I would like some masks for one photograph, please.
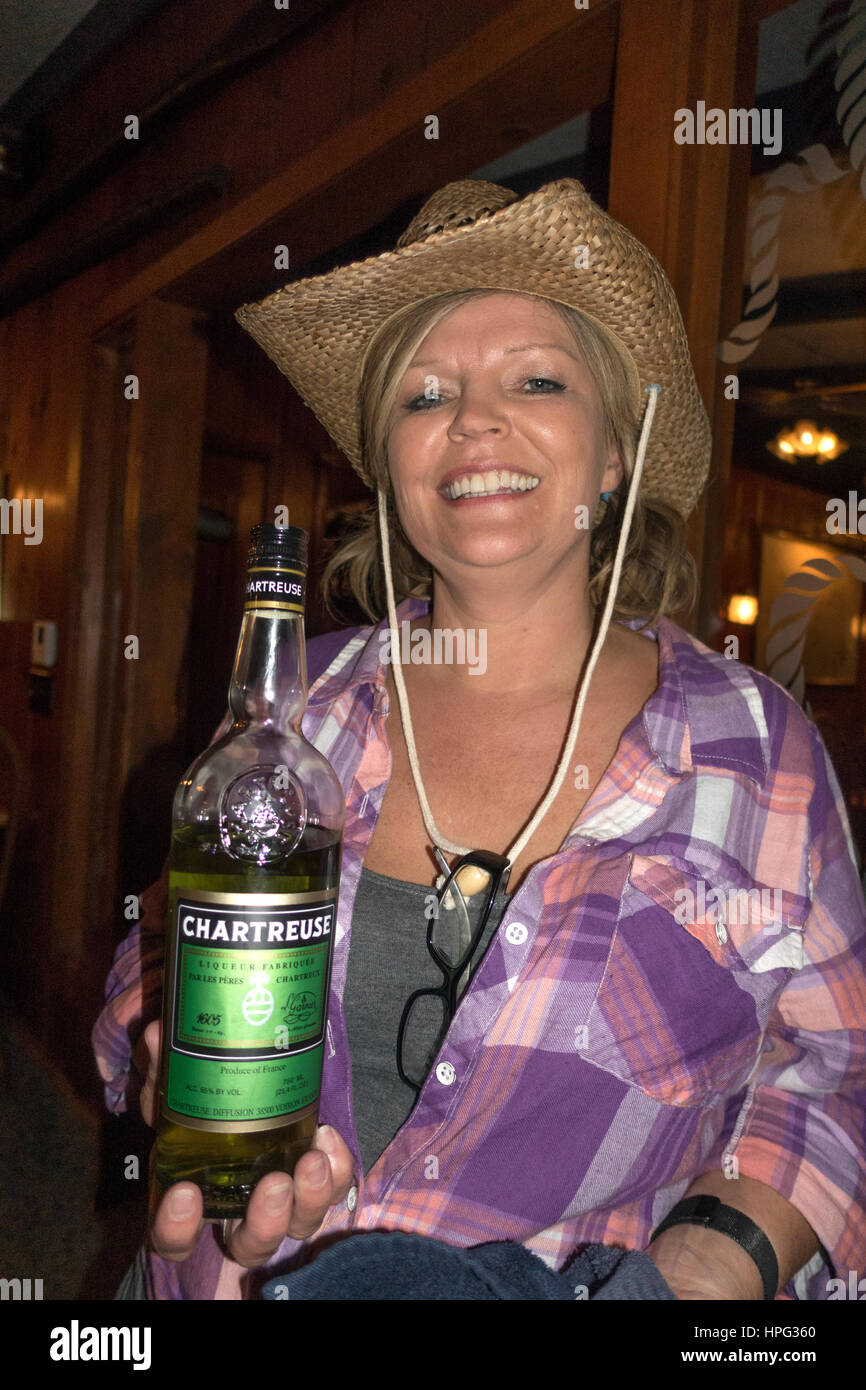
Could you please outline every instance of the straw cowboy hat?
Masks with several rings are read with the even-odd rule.
[[[359,390],[365,355],[378,330],[397,312],[414,302],[454,290],[482,288],[532,294],[563,302],[595,320],[624,360],[631,380],[639,419],[651,382],[662,387],[654,429],[646,451],[641,489],[671,504],[686,518],[693,509],[708,475],[711,446],[709,421],[696,384],[682,319],[671,285],[656,259],[636,237],[597,205],[577,180],[563,177],[522,198],[509,189],[482,180],[464,180],[445,185],[426,202],[392,251],[287,285],[260,302],[241,306],[235,317],[280,368],[369,487],[376,488],[361,456]]]

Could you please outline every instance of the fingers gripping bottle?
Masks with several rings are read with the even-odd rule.
[[[270,1170],[292,1171],[298,1158],[310,1145],[316,1128],[345,815],[345,796],[332,766],[300,733],[307,695],[304,625],[307,537],[299,528],[253,527],[243,619],[229,694],[232,728],[193,762],[177,788],[173,807],[158,1129],[153,1162],[153,1203],[175,1182],[188,1179],[202,1188],[206,1220],[242,1217],[255,1183]]]

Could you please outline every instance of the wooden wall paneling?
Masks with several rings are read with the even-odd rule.
[[[77,483],[81,413],[85,385],[88,304],[98,298],[104,283],[98,274],[36,301],[3,323],[4,366],[0,394],[3,471],[8,473],[11,494],[42,501],[43,538],[39,545],[25,545],[23,536],[7,536],[4,557],[4,626],[0,630],[0,677],[4,690],[3,722],[14,738],[26,769],[15,853],[3,908],[6,920],[28,921],[27,934],[3,932],[2,979],[22,1015],[37,1032],[44,1032],[52,1016],[63,1021],[65,914],[55,914],[56,853],[63,826],[60,814],[67,777],[63,732],[67,709],[69,669],[75,658],[67,617],[75,562],[74,509],[68,500]],[[58,628],[58,654],[49,713],[29,708],[29,632],[36,618],[54,620]],[[14,641],[7,641],[9,619]]]
[[[41,862],[38,821],[31,813],[34,780],[32,768],[32,718],[28,716],[16,687],[26,687],[25,673],[29,662],[32,623],[8,618],[0,626],[0,688],[3,694],[0,722],[14,746],[17,759],[0,746],[0,806],[9,814],[3,831],[14,835],[0,913],[0,987],[6,999],[33,1022],[38,1016],[38,1006],[44,992],[42,969],[47,966],[45,904],[39,873]]]
[[[332,468],[321,453],[316,460],[310,531],[310,562],[308,576],[306,615],[306,633],[308,638],[333,629],[335,625],[325,612],[320,595],[320,582],[325,560],[324,541]]]
[[[16,860],[22,858],[24,825],[29,812],[32,756],[33,721],[27,710],[27,667],[29,659],[29,643],[25,620],[32,621],[34,598],[28,593],[24,572],[25,566],[35,573],[31,556],[41,547],[25,546],[23,535],[9,534],[3,537],[2,609],[0,613],[0,721],[15,745],[25,773],[19,801],[19,826]],[[0,483],[7,499],[41,496],[37,478],[32,473],[28,402],[18,387],[21,377],[30,380],[29,373],[38,361],[38,316],[28,312],[0,321],[0,360],[6,367],[0,374]],[[14,884],[10,879],[5,900],[7,907]],[[36,385],[40,379],[36,373],[31,380]]]
[[[207,383],[206,329],[200,315],[172,303],[151,299],[136,313],[132,368],[139,380],[140,398],[132,403],[124,507],[124,566],[117,664],[118,693],[111,792],[117,826],[118,900],[147,888],[168,849],[171,797],[182,770],[187,671],[186,653],[193,590],[201,457]],[[125,658],[126,637],[138,637],[139,659]]]
[[[47,479],[43,479],[44,453],[46,439],[45,416],[49,387],[45,365],[46,352],[51,340],[51,300],[42,299],[6,321],[8,335],[2,377],[2,405],[4,452],[2,463],[12,497],[43,499],[43,522],[52,502],[56,503],[61,491],[52,485],[49,492],[49,507],[44,506]],[[9,535],[4,540],[4,618],[26,618],[34,616],[40,600],[39,586],[47,572],[45,557],[53,552],[57,539],[57,528],[53,526],[41,545],[25,545],[23,535]]]
[[[674,142],[674,112],[682,107],[694,110],[698,100],[723,108],[752,104],[756,55],[755,23],[746,0],[621,0],[610,171],[609,211],[641,238],[661,261],[677,293],[689,340],[698,384],[713,425],[719,428],[717,381],[722,382],[714,349],[738,314],[750,156],[750,146],[680,145]],[[719,431],[712,462],[713,487],[698,504],[688,526],[689,544],[703,581],[700,608],[678,619],[708,642],[719,585],[718,557],[707,553],[722,543],[717,533],[708,546],[704,528],[725,515],[725,490],[732,429],[727,421]],[[735,318],[729,315],[736,298]]]
[[[99,1009],[104,974],[117,940],[112,851],[115,833],[111,788],[117,773],[111,762],[110,732],[115,708],[116,659],[123,536],[122,525],[129,405],[122,392],[131,348],[128,324],[92,342],[87,359],[80,463],[69,490],[70,540],[66,570],[70,595],[62,639],[67,653],[60,701],[62,757],[59,797],[60,827],[53,864],[52,950],[59,969],[54,975],[54,987],[80,1015],[94,1018]],[[48,1010],[46,1027],[49,1042],[60,1047],[65,1030],[64,1010]],[[86,1049],[82,1048],[81,1069],[87,1069]]]
[[[206,415],[206,434],[222,448],[235,448],[244,453],[253,450],[269,456],[278,447],[281,436],[282,395],[285,379],[270,363],[255,340],[245,333],[229,314],[213,316],[208,327],[208,385]]]
[[[290,514],[290,523],[310,532],[313,520],[317,470],[321,467],[319,456],[321,449],[331,447],[331,440],[324,429],[284,378],[280,406],[280,445],[274,456],[267,497],[268,521],[274,521],[274,507],[287,504]]]
[[[185,767],[210,741],[226,713],[228,690],[243,610],[243,589],[248,561],[250,529],[264,517],[266,488],[271,454],[246,448],[242,443],[220,440],[208,430],[205,435],[199,496],[200,506],[222,513],[232,524],[233,534],[229,540],[203,536],[197,538],[194,588],[188,641],[188,698],[183,720],[184,748],[181,761]]]

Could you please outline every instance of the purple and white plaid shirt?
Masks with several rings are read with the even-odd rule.
[[[307,646],[313,680],[302,730],[333,764],[346,794],[347,816],[320,1113],[356,1154],[356,1186],[309,1242],[286,1240],[264,1270],[249,1272],[223,1257],[207,1225],[192,1256],[181,1265],[148,1255],[148,1296],[157,1299],[255,1298],[264,1279],[315,1257],[318,1238],[341,1231],[404,1230],[465,1246],[502,1239],[522,1242],[556,1270],[589,1241],[638,1249],[700,1174],[718,1169],[764,1181],[791,1202],[813,1227],[823,1247],[777,1297],[827,1299],[828,1279],[866,1270],[866,912],[843,799],[820,733],[790,696],[766,676],[710,650],[665,617],[643,634],[659,643],[659,686],[623,734],[615,757],[557,853],[537,863],[517,890],[448,1031],[415,1109],[370,1172],[363,1176],[353,1116],[351,1063],[342,1004],[359,876],[391,772],[385,668],[379,662],[381,624],[314,639]],[[141,920],[118,948],[93,1039],[110,1110],[125,1110],[132,1047],[146,1022],[159,1015],[166,896],[164,880],[143,894]],[[398,608],[398,622],[427,612],[426,603],[410,598]]]

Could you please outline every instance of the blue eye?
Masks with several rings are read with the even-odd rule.
[[[405,403],[402,409],[412,412],[423,411],[438,404],[441,399],[438,395],[431,395],[423,394]],[[527,394],[552,394],[563,391],[565,387],[563,383],[551,379],[539,377],[525,379],[524,386],[537,383],[553,389],[549,391],[532,391]]]
[[[553,387],[555,391],[561,391],[565,389],[563,384],[554,380],[540,377],[528,378],[525,384],[536,383],[541,383]],[[531,394],[553,394],[550,392],[544,392],[538,393],[534,392]]]

